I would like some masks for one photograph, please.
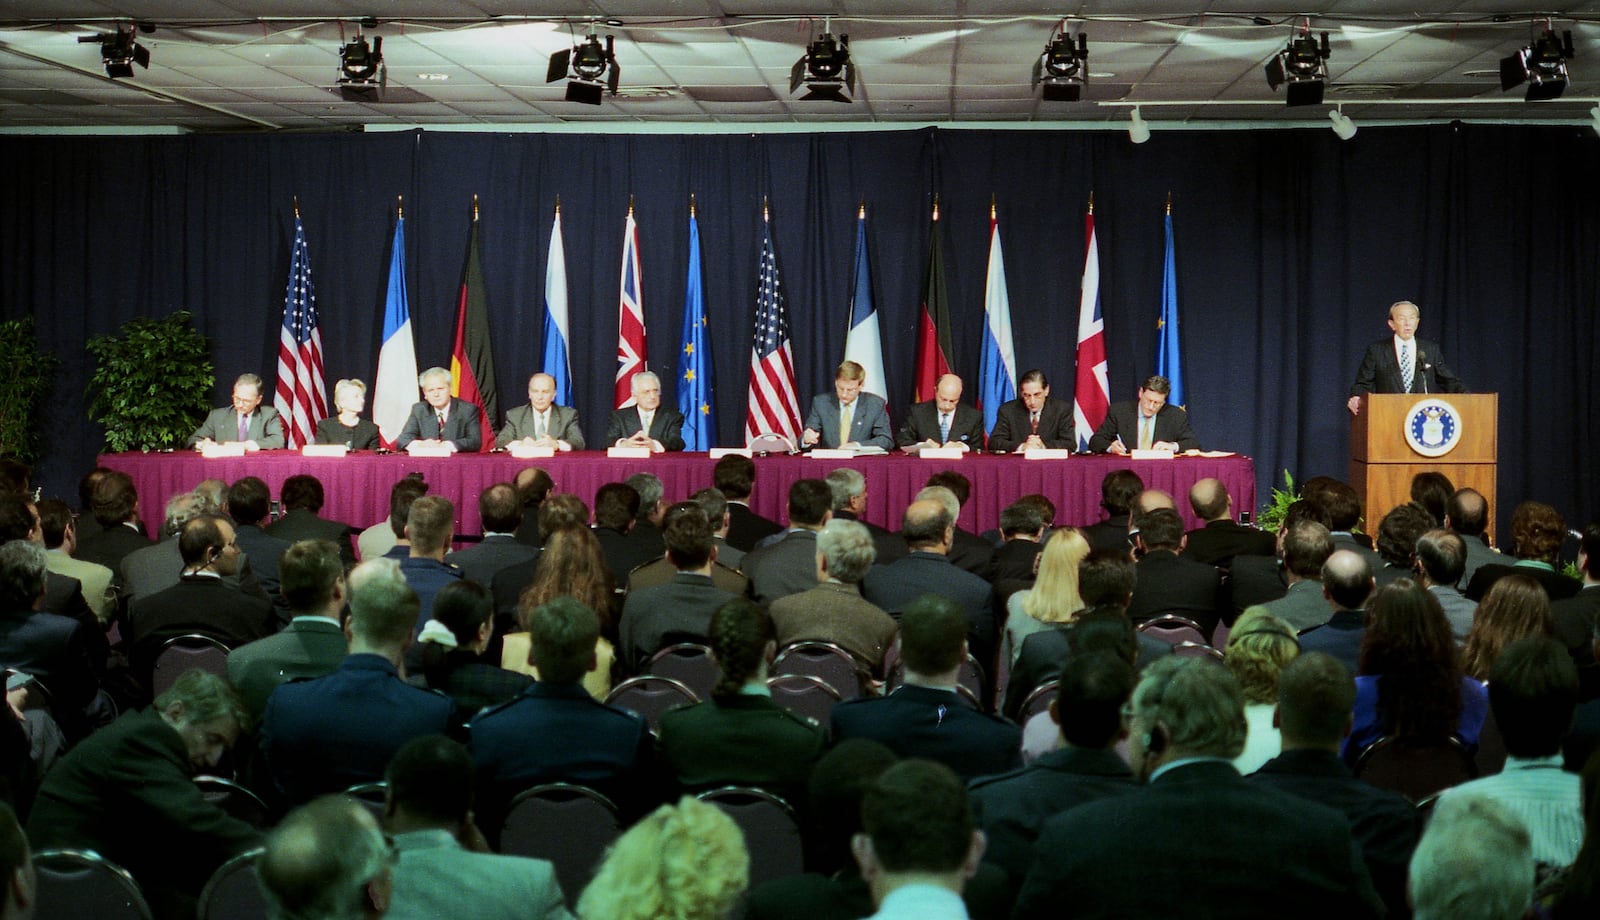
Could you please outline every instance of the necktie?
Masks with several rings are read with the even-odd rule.
[[[840,438],[839,442],[842,444],[851,441],[851,427],[853,419],[853,410],[854,406],[853,402],[845,405],[841,408],[840,421]]]
[[[1412,360],[1410,342],[1402,342],[1400,348],[1400,366],[1404,391],[1410,394],[1414,379],[1414,364]]]
[[[249,416],[242,414],[238,416],[238,441],[244,442],[249,440]]]
[[[534,436],[536,439],[543,438],[547,432],[544,415],[535,411],[534,418]]]
[[[948,443],[950,436],[950,431],[951,417],[947,414],[941,414],[940,419],[940,444]]]
[[[648,435],[653,424],[653,412],[643,412],[641,415],[642,430]]]
[[[1037,435],[1039,426],[1039,413],[1037,411],[1030,413],[1030,418],[1031,434]]]
[[[446,413],[443,411],[438,411],[436,415],[438,427],[438,437],[443,438],[446,421]]]
[[[1139,440],[1139,449],[1144,450],[1148,450],[1152,448],[1153,440],[1153,419],[1141,416]]]

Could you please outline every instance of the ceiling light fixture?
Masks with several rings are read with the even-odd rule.
[[[107,76],[113,79],[133,77],[133,64],[138,64],[141,68],[148,69],[150,58],[150,52],[136,41],[136,32],[153,33],[154,25],[141,23],[136,27],[130,26],[125,29],[119,25],[114,33],[81,36],[76,40],[80,43],[100,43],[101,57]]]
[[[1064,29],[1046,44],[1044,52],[1035,60],[1032,72],[1031,84],[1035,87],[1043,86],[1042,97],[1045,101],[1079,101],[1084,87],[1088,82],[1086,33],[1081,32],[1076,35],[1076,46],[1072,36]]]
[[[1554,99],[1562,95],[1568,84],[1568,69],[1566,61],[1575,56],[1571,30],[1564,31],[1559,40],[1553,30],[1547,27],[1534,43],[1501,60],[1500,65],[1501,88],[1503,92],[1527,82],[1525,101],[1536,101]]]
[[[382,36],[373,36],[371,46],[358,29],[355,39],[340,47],[340,62],[337,82],[341,96],[347,101],[365,102],[380,101],[386,86],[387,71],[382,52]]]
[[[597,34],[592,30],[583,41],[570,49],[565,49],[552,54],[549,60],[546,82],[555,82],[570,77],[564,98],[568,101],[591,105],[600,105],[606,90],[616,97],[621,72],[615,60],[614,36],[609,34],[605,37],[603,46]]]
[[[1343,114],[1342,105],[1336,109],[1328,111],[1332,130],[1340,140],[1349,141],[1356,135],[1358,128],[1354,121]]]
[[[1275,91],[1281,86],[1286,86],[1286,104],[1290,107],[1321,104],[1328,77],[1326,62],[1330,55],[1328,33],[1320,32],[1320,42],[1312,36],[1308,23],[1297,35],[1292,37],[1284,50],[1273,56],[1264,69],[1270,87]]]
[[[1151,136],[1151,129],[1142,117],[1140,108],[1136,105],[1130,112],[1130,124],[1128,130],[1130,141],[1137,145],[1147,142]]]
[[[825,23],[823,33],[808,45],[806,52],[791,68],[789,92],[794,93],[804,84],[807,93],[797,101],[829,101],[850,104],[855,91],[856,73],[850,56],[848,35],[840,35],[836,40],[829,30],[830,26]]]

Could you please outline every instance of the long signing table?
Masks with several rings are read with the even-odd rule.
[[[165,501],[210,477],[232,482],[251,474],[265,480],[276,498],[285,479],[300,473],[319,478],[327,496],[321,516],[364,528],[385,518],[392,484],[410,472],[423,472],[433,494],[450,498],[457,507],[458,534],[480,533],[477,496],[488,485],[511,480],[524,467],[539,466],[550,472],[558,491],[576,494],[589,506],[599,486],[646,470],[663,480],[665,499],[676,502],[711,484],[714,463],[705,453],[668,453],[645,460],[608,458],[603,452],[575,452],[538,460],[518,460],[506,454],[466,454],[443,458],[414,458],[401,454],[352,453],[342,458],[313,458],[287,451],[269,451],[237,458],[204,458],[191,452],[105,454],[100,465],[129,473],[138,488],[141,518],[153,529],[162,520]],[[1252,459],[1239,455],[1217,458],[1181,457],[1170,460],[1135,460],[1107,455],[1029,461],[1017,456],[984,454],[948,461],[893,455],[827,461],[802,455],[757,457],[752,509],[769,518],[784,522],[787,490],[800,477],[820,478],[841,465],[857,468],[868,482],[868,520],[898,530],[901,513],[933,473],[951,467],[972,480],[972,498],[962,510],[961,526],[976,532],[997,527],[1000,510],[1022,494],[1043,493],[1057,505],[1057,524],[1088,524],[1105,518],[1099,505],[1101,479],[1110,471],[1131,467],[1147,486],[1171,492],[1189,528],[1200,526],[1187,502],[1188,489],[1199,479],[1213,477],[1224,482],[1238,510],[1255,508],[1255,482]]]

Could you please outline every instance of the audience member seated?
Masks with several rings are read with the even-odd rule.
[[[751,458],[733,453],[717,460],[713,470],[713,486],[722,492],[727,499],[730,524],[727,537],[729,544],[747,554],[760,540],[784,530],[780,524],[755,513],[749,506],[756,466]]]
[[[310,539],[328,540],[338,547],[341,558],[347,567],[355,566],[356,560],[350,537],[357,531],[349,524],[320,517],[319,513],[325,503],[324,487],[315,476],[299,474],[286,478],[280,491],[280,500],[283,510],[280,517],[266,527],[267,534],[292,542]],[[381,551],[372,555],[382,555]]]
[[[946,470],[933,474],[925,484],[929,487],[941,486],[949,490],[956,500],[953,516],[957,522],[949,556],[951,563],[986,580],[992,580],[994,576],[994,558],[995,548],[993,544],[959,525],[961,509],[966,506],[971,497],[971,482],[965,475],[953,470]],[[918,493],[918,498],[934,496]]]
[[[349,592],[337,547],[327,540],[305,540],[292,545],[279,562],[281,589],[293,617],[282,631],[234,649],[228,657],[228,676],[254,720],[259,720],[274,689],[287,682],[324,676],[336,668],[348,653],[348,644],[339,620]]]
[[[1106,520],[1086,525],[1082,528],[1094,551],[1118,552],[1126,554],[1130,551],[1129,532],[1131,524],[1131,504],[1144,489],[1144,483],[1134,471],[1124,469],[1110,472],[1102,479],[1100,504],[1107,514]]]
[[[1591,757],[1581,771],[1581,783],[1586,832],[1583,844],[1578,856],[1570,868],[1540,887],[1546,896],[1540,902],[1553,920],[1576,920],[1595,916],[1600,909],[1600,852],[1600,757]]]
[[[1059,726],[1060,747],[1021,770],[973,781],[970,790],[974,811],[989,840],[985,859],[1006,870],[1011,887],[1020,886],[1034,855],[1034,844],[1044,823],[1054,816],[1086,802],[1133,791],[1132,773],[1113,748],[1125,737],[1121,712],[1136,683],[1136,674],[1127,660],[1114,652],[1101,650],[1075,656],[1070,654],[1062,664],[1059,692],[1049,707],[1050,719]]]
[[[454,706],[450,698],[408,685],[398,671],[416,631],[419,601],[396,570],[376,561],[361,564],[352,574],[351,611],[345,630],[350,652],[336,670],[320,678],[281,685],[269,696],[260,731],[260,747],[277,793],[291,806],[360,783],[380,781],[391,756],[413,737],[450,731],[454,723]]]
[[[1464,674],[1448,625],[1436,600],[1416,583],[1404,578],[1374,593],[1368,612],[1369,623],[1362,640],[1352,732],[1345,747],[1344,758],[1353,764],[1361,751],[1382,738],[1398,738],[1425,744],[1443,743],[1452,736],[1473,750],[1489,708],[1484,685]],[[1308,642],[1302,640],[1302,652],[1312,650]]]
[[[630,829],[610,848],[596,875],[579,899],[576,912],[579,920],[725,920],[748,885],[749,857],[740,828],[715,805],[685,797],[675,805],[662,805]]]
[[[745,580],[745,590],[736,593],[748,592],[748,580],[738,570],[745,553],[729,544],[726,539],[731,523],[731,518],[728,512],[729,505],[721,490],[707,487],[692,494],[690,500],[700,504],[712,526],[718,553],[718,567]],[[630,575],[630,585],[634,576]]]
[[[1565,575],[1556,568],[1560,548],[1567,532],[1563,519],[1553,507],[1539,502],[1524,501],[1515,508],[1511,524],[1513,562],[1484,564],[1473,574],[1463,593],[1472,600],[1481,601],[1496,580],[1513,573],[1528,575],[1541,583],[1552,602],[1575,596],[1581,588],[1581,583]]]
[[[1200,626],[1202,636],[1210,636],[1220,619],[1225,605],[1221,576],[1217,568],[1179,555],[1184,545],[1183,521],[1176,512],[1168,509],[1158,509],[1134,516],[1137,529],[1135,548],[1138,554],[1136,587],[1128,609],[1129,618],[1136,624],[1164,615],[1176,615],[1192,620]]]
[[[537,677],[529,636],[528,618],[535,609],[562,596],[573,598],[594,613],[601,625],[595,646],[596,667],[581,675],[582,686],[597,700],[603,700],[611,688],[616,653],[614,645],[605,635],[612,632],[614,594],[608,571],[601,560],[600,547],[592,532],[580,523],[546,531],[546,541],[533,582],[522,593],[516,609],[517,632],[505,636],[501,653],[501,667]],[[563,496],[553,496],[548,505]]]
[[[185,674],[149,708],[126,713],[70,750],[45,777],[29,817],[28,834],[33,847],[92,850],[131,872],[159,918],[193,917],[201,887],[223,861],[260,843],[259,831],[208,801],[192,778],[195,773],[212,772],[249,723],[249,716],[226,680],[196,669]]]
[[[660,558],[666,551],[662,530],[664,516],[669,503],[664,500],[664,487],[659,477],[647,472],[639,472],[629,476],[624,482],[639,495],[640,507],[634,526],[627,534],[628,539],[636,548],[639,555],[649,559]],[[627,581],[629,573],[617,572],[619,584]]]
[[[1049,534],[1038,557],[1038,573],[1033,587],[1015,592],[1006,603],[1007,614],[1000,654],[1009,656],[1012,665],[1020,655],[1022,644],[1028,636],[1054,625],[1070,623],[1085,606],[1079,591],[1079,566],[1090,553],[1089,543],[1078,528],[1062,527]]]
[[[250,568],[272,605],[280,626],[289,622],[290,611],[283,599],[280,588],[279,561],[291,542],[268,534],[261,527],[269,512],[270,492],[265,482],[252,476],[238,480],[227,489],[224,510],[235,525],[235,540],[240,550],[250,561]]]
[[[712,614],[737,596],[715,586],[710,572],[716,557],[711,527],[700,506],[692,501],[674,505],[665,535],[667,558],[678,572],[670,583],[635,589],[629,593],[624,603],[619,625],[621,650],[630,672],[638,673],[652,653],[667,645],[684,641],[704,643],[709,635]]]
[[[1326,545],[1327,551],[1313,563],[1310,556],[1301,556],[1299,580],[1313,580],[1316,584],[1300,590],[1310,593],[1297,598],[1293,611],[1275,607],[1274,612],[1301,631],[1326,621],[1329,612],[1322,598],[1320,582],[1321,565],[1332,550],[1326,510],[1302,499],[1289,504],[1277,528],[1274,555],[1236,555],[1231,565],[1229,586],[1232,612],[1234,616],[1251,606],[1267,605],[1287,595],[1290,581],[1286,541],[1302,524],[1315,523],[1323,528],[1324,536],[1316,542],[1319,548]]]
[[[74,515],[79,546],[102,531],[102,524],[94,517],[93,506],[93,497],[96,486],[105,475],[114,471],[105,467],[95,467],[83,475],[78,482],[78,490],[79,506]]]
[[[389,511],[387,519],[361,531],[357,540],[358,553],[361,560],[366,561],[385,556],[404,559],[408,552],[408,542],[405,536],[405,528],[411,505],[415,500],[427,494],[430,486],[424,480],[421,473],[411,473],[395,483],[390,492]]]
[[[806,591],[817,584],[815,559],[817,533],[831,518],[832,492],[826,481],[807,478],[796,481],[789,487],[787,509],[790,528],[751,551],[741,561],[741,569],[751,580],[752,593],[758,602],[767,605],[780,598]]]
[[[393,850],[369,808],[351,797],[329,794],[291,812],[272,832],[256,865],[256,876],[273,920],[373,920],[387,915],[391,903]]]
[[[1503,649],[1515,641],[1528,636],[1553,637],[1555,633],[1550,601],[1544,590],[1535,579],[1521,574],[1511,574],[1496,580],[1478,605],[1472,627],[1466,640],[1464,651],[1464,670],[1467,675],[1481,681],[1487,681]]]
[[[833,643],[849,651],[869,671],[882,676],[884,660],[898,627],[887,613],[861,596],[860,583],[872,566],[876,549],[868,530],[858,521],[840,519],[827,522],[816,539],[816,586],[804,592],[781,598],[770,605],[779,647],[800,641],[820,641]]]
[[[681,502],[668,507],[662,516],[661,527],[664,532],[675,516],[697,509],[711,525],[713,546],[716,551],[709,568],[709,574],[714,586],[736,596],[748,596],[750,583],[747,577],[726,563],[728,553],[742,561],[743,553],[728,546],[723,538],[727,526],[726,503],[713,488],[696,493],[689,502]],[[627,591],[632,592],[643,588],[668,584],[675,578],[679,569],[666,554],[659,558],[635,568],[627,575]]]
[[[629,821],[660,801],[660,776],[654,765],[653,744],[646,722],[640,716],[596,701],[581,684],[583,676],[597,667],[596,647],[602,625],[593,610],[571,597],[561,595],[529,611],[526,618],[531,638],[531,656],[540,678],[514,700],[481,713],[470,725],[470,747],[478,773],[483,815],[496,821],[515,792],[543,783],[566,782],[588,786],[611,798]]]
[[[537,529],[540,535],[541,556],[508,566],[495,575],[490,585],[494,596],[497,621],[496,632],[500,635],[517,629],[517,608],[522,594],[533,581],[541,560],[543,544],[559,529],[574,527],[589,531],[589,510],[577,496],[569,494],[552,494],[542,501],[539,507]],[[599,567],[604,568],[603,556]]]
[[[443,561],[460,569],[462,576],[487,588],[491,587],[495,575],[506,567],[533,559],[538,555],[538,548],[518,542],[515,532],[522,521],[522,508],[514,487],[506,483],[496,483],[480,492],[478,507],[483,529],[482,541],[475,545],[448,553]]]
[[[386,917],[390,920],[433,920],[444,917],[520,920],[570,920],[555,872],[549,861],[491,853],[474,819],[474,765],[463,745],[438,735],[415,739],[400,749],[386,771],[385,826],[394,839],[393,894]]]
[[[1003,607],[1016,592],[1033,586],[1045,537],[1054,520],[1054,505],[1043,495],[1023,495],[1000,511],[998,529],[980,535],[988,541],[993,535],[998,541],[994,555],[993,583],[996,589],[998,603]]]
[[[1228,670],[1203,659],[1167,658],[1149,667],[1135,690],[1125,723],[1129,736],[1129,764],[1146,786],[1130,794],[1104,798],[1072,809],[1046,822],[1013,916],[1019,920],[1060,916],[1064,904],[1072,904],[1074,918],[1209,917],[1221,911],[1234,918],[1329,917],[1378,917],[1383,911],[1343,814],[1243,779],[1229,762],[1243,749],[1247,729],[1242,695]]]
[[[1572,720],[1578,692],[1576,669],[1562,645],[1547,636],[1529,636],[1510,643],[1495,661],[1488,690],[1489,701],[1508,756],[1500,773],[1469,781],[1444,792],[1438,806],[1457,798],[1479,796],[1496,801],[1523,823],[1530,835],[1534,861],[1545,867],[1566,867],[1576,859],[1585,834],[1579,776],[1561,770],[1560,747]]]
[[[444,586],[436,596],[433,617],[424,627],[419,637],[421,671],[429,689],[442,693],[455,701],[457,720],[464,725],[481,710],[511,700],[533,682],[530,676],[483,662],[481,657],[493,633],[492,600],[487,588],[474,581],[459,580]]]
[[[980,660],[987,660],[994,647],[995,633],[991,586],[981,578],[957,568],[948,561],[948,553],[953,541],[954,519],[950,506],[955,503],[952,495],[948,501],[922,497],[908,506],[903,515],[902,534],[910,551],[909,556],[891,563],[872,566],[863,582],[863,594],[867,600],[893,616],[898,616],[924,594],[934,593],[952,601],[965,616],[969,646]]]
[[[637,567],[651,561],[655,556],[626,538],[637,522],[640,505],[638,493],[629,485],[614,482],[602,485],[596,492],[594,511],[595,524],[593,531],[601,546],[606,567],[614,584],[625,585],[630,572]]]
[[[937,763],[914,759],[891,766],[867,789],[862,802],[862,833],[855,837],[853,851],[877,909],[873,920],[926,920],[933,917],[966,917],[966,910],[961,896],[967,880],[977,873],[985,848],[985,836],[975,828],[963,782],[948,768]]]
[[[434,597],[445,585],[458,582],[462,577],[461,570],[442,561],[450,548],[454,532],[454,506],[449,500],[439,496],[423,496],[412,503],[408,513],[405,531],[409,544],[408,555],[400,559],[400,569],[407,583],[418,596],[419,612],[417,631],[431,618]]]
[[[1274,535],[1235,521],[1231,497],[1223,483],[1216,478],[1205,478],[1196,482],[1189,491],[1189,501],[1193,511],[1204,523],[1203,527],[1187,532],[1183,555],[1195,561],[1228,569],[1236,555],[1268,555],[1274,552]]]
[[[131,551],[119,564],[117,578],[125,612],[138,602],[177,584],[182,573],[183,563],[176,537],[189,521],[203,515],[204,500],[194,491],[178,493],[170,497],[164,507],[164,516],[159,530],[160,542]],[[239,581],[236,575],[233,580],[234,587],[240,587]],[[261,598],[270,601],[262,591]]]
[[[1491,546],[1486,532],[1488,519],[1488,503],[1480,493],[1470,487],[1456,490],[1449,500],[1444,526],[1461,536],[1465,542],[1467,550],[1463,577],[1457,586],[1464,591],[1478,569],[1487,564],[1496,564],[1507,561],[1507,557]]]
[[[1334,550],[1330,533],[1326,527],[1314,521],[1300,519],[1290,524],[1287,519],[1277,538],[1282,562],[1282,573],[1287,585],[1285,593],[1280,597],[1260,605],[1299,633],[1327,624],[1333,613],[1324,592],[1322,569]]]
[[[679,785],[691,792],[727,785],[758,786],[801,807],[807,778],[825,746],[825,732],[815,721],[792,714],[772,701],[766,683],[768,668],[776,652],[773,623],[768,613],[746,599],[734,599],[715,612],[710,623],[710,643],[721,673],[710,700],[669,711],[661,716],[660,748]]]
[[[1424,471],[1414,475],[1410,484],[1409,493],[1411,503],[1420,507],[1427,513],[1432,523],[1429,529],[1446,527],[1449,500],[1456,491],[1454,484],[1444,473],[1436,471]]]
[[[1275,719],[1280,671],[1300,653],[1294,629],[1263,607],[1247,609],[1234,624],[1228,636],[1225,663],[1237,681],[1245,701],[1245,713],[1248,729],[1244,749],[1233,760],[1234,767],[1242,774],[1250,774],[1281,752],[1281,737]]]
[[[1600,621],[1600,523],[1592,523],[1585,528],[1580,540],[1577,563],[1583,579],[1583,588],[1574,597],[1551,603],[1551,613],[1557,638],[1566,645],[1579,671],[1581,696],[1584,701],[1600,698],[1600,669],[1597,665],[1593,647],[1593,634]]]
[[[972,709],[956,692],[958,674],[967,655],[966,622],[960,608],[950,598],[929,594],[914,600],[903,612],[900,623],[906,682],[884,698],[843,701],[832,710],[832,735],[837,741],[859,736],[881,741],[902,757],[924,757],[943,763],[966,779],[1002,772],[1020,766],[1020,729],[1001,718]]]
[[[542,546],[542,533],[539,526],[539,514],[542,504],[555,488],[554,479],[540,467],[527,467],[517,472],[513,482],[521,508],[521,520],[516,530],[516,539],[525,545],[536,548]]]
[[[868,486],[864,473],[849,467],[842,467],[830,471],[825,480],[828,484],[832,493],[832,519],[855,521],[865,526],[871,535],[875,549],[877,563],[886,564],[902,557],[909,553],[904,540],[899,534],[871,522],[862,519],[868,508]]]
[[[1321,651],[1332,655],[1353,672],[1359,672],[1359,664],[1369,620],[1365,606],[1374,589],[1374,579],[1365,557],[1351,550],[1341,549],[1330,554],[1322,567],[1322,593],[1332,612],[1329,618],[1323,625],[1300,632],[1301,651]]]
[[[74,558],[78,541],[77,526],[71,511],[65,503],[54,499],[47,499],[36,503],[40,531],[46,551],[46,565],[50,573],[79,581],[80,594],[101,626],[108,625],[116,609],[109,590],[115,574],[104,566]]]
[[[45,591],[46,552],[41,545],[27,540],[11,540],[0,547],[0,667],[34,676],[48,693],[52,713],[69,735],[76,737],[87,732],[86,710],[100,692],[90,650],[90,629],[69,618],[40,610]]]
[[[1426,510],[1415,504],[1396,505],[1380,521],[1375,545],[1383,564],[1373,573],[1376,583],[1380,587],[1402,577],[1415,578],[1415,548],[1418,539],[1432,527],[1433,523]]]
[[[96,483],[91,500],[92,515],[99,528],[99,532],[85,539],[77,549],[78,558],[104,566],[116,574],[123,558],[132,551],[152,544],[138,517],[138,495],[130,476],[120,471],[106,471]]]
[[[1521,920],[1529,915],[1535,881],[1535,867],[1528,830],[1504,805],[1482,796],[1463,796],[1437,806],[1410,862],[1408,888],[1414,920]]]
[[[1346,549],[1361,555],[1374,573],[1382,567],[1382,560],[1373,549],[1371,538],[1366,534],[1356,532],[1363,520],[1363,510],[1360,496],[1352,486],[1340,480],[1324,476],[1308,479],[1302,485],[1302,499],[1322,507],[1329,518],[1329,526],[1336,549]]]
[[[1439,602],[1458,645],[1464,645],[1473,625],[1477,605],[1462,595],[1457,587],[1464,567],[1466,555],[1466,543],[1459,535],[1444,529],[1431,529],[1416,540],[1415,555],[1415,569],[1418,580]]]
[[[1421,814],[1402,794],[1358,781],[1338,757],[1340,747],[1351,728],[1356,686],[1348,669],[1325,653],[1307,652],[1285,665],[1279,678],[1275,720],[1282,736],[1282,752],[1249,776],[1250,780],[1335,809],[1345,815],[1357,840],[1376,891],[1393,917],[1406,915],[1406,869],[1421,832]]]

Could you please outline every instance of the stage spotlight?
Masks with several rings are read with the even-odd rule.
[[[1351,140],[1357,133],[1358,127],[1351,119],[1343,114],[1341,109],[1330,110],[1328,114],[1331,121],[1331,128],[1338,138],[1345,141]]]
[[[1502,92],[1527,82],[1525,101],[1535,101],[1559,98],[1568,86],[1568,67],[1566,61],[1575,56],[1571,31],[1564,31],[1559,41],[1552,29],[1547,29],[1534,43],[1501,60],[1500,67]]]
[[[341,96],[347,101],[366,102],[381,101],[386,84],[387,73],[381,48],[382,36],[374,36],[370,47],[366,38],[358,32],[354,39],[340,48],[340,63],[337,81]]]
[[[1135,105],[1130,114],[1130,124],[1128,130],[1130,141],[1136,145],[1146,143],[1151,138],[1151,131],[1147,123],[1143,120],[1140,108]]]
[[[1076,46],[1072,37],[1064,31],[1047,43],[1044,51],[1034,63],[1031,83],[1036,87],[1043,85],[1042,98],[1046,101],[1078,101],[1088,80],[1086,34],[1081,32],[1076,35]]]
[[[830,32],[824,31],[818,38],[809,44],[805,53],[791,68],[790,93],[795,93],[803,84],[808,92],[797,101],[829,101],[850,104],[855,90],[856,72],[850,56],[848,35],[840,35],[836,41]]]
[[[1291,38],[1285,49],[1274,56],[1265,67],[1265,74],[1270,87],[1274,90],[1286,84],[1286,105],[1291,106],[1315,105],[1322,102],[1328,76],[1326,62],[1330,54],[1327,32],[1320,33],[1320,42],[1305,28],[1299,35]]]
[[[133,64],[138,64],[141,68],[148,69],[150,58],[149,50],[137,43],[135,27],[123,28],[119,26],[115,33],[78,37],[78,43],[100,43],[101,57],[107,76],[112,79],[133,77]],[[137,31],[149,33],[154,32],[154,26],[142,23],[137,26]]]
[[[620,69],[616,62],[613,35],[606,35],[603,46],[597,34],[591,32],[583,42],[568,50],[558,51],[550,56],[546,82],[554,82],[570,76],[565,95],[565,100],[590,105],[600,105],[606,90],[615,97],[619,85]]]

